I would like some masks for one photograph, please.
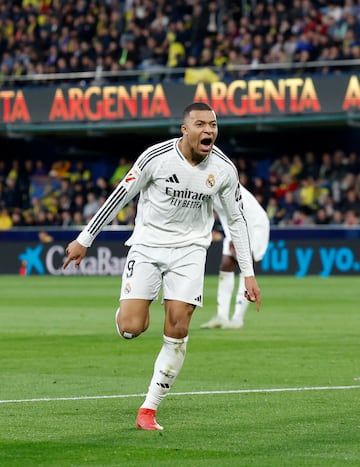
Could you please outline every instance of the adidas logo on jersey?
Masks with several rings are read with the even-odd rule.
[[[194,299],[195,301],[201,303],[202,297],[200,294],[199,296]]]
[[[165,182],[172,183],[180,183],[178,179],[176,174],[174,174],[165,180],[167,181]]]

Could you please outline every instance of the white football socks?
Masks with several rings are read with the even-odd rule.
[[[230,308],[232,296],[233,291],[235,282],[235,272],[230,272],[220,271],[218,279],[217,300],[217,316],[222,319],[229,320]]]
[[[164,335],[163,338],[163,345],[154,364],[154,371],[152,379],[149,386],[145,401],[140,407],[156,410],[161,401],[162,401],[169,392],[174,382],[182,367],[185,358],[188,336],[182,339],[171,338]]]
[[[235,321],[243,324],[244,320],[245,314],[249,305],[249,301],[244,297],[245,286],[245,282],[244,278],[241,274],[240,276],[238,289],[236,297],[235,309],[234,314],[231,321]]]

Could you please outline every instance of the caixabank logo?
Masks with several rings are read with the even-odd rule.
[[[20,264],[19,271],[20,275],[29,275],[32,273],[36,273],[40,275],[45,275],[45,270],[43,262],[41,256],[42,250],[43,252],[44,245],[41,244],[33,248],[31,247],[26,247],[24,252],[19,255]]]
[[[102,245],[89,249],[88,254],[76,269],[73,262],[65,271],[63,267],[66,257],[66,246],[61,244],[41,244],[34,246],[26,245],[18,255],[18,264],[19,274],[24,275],[43,275],[47,274],[59,276],[60,275],[121,275],[125,266],[126,258],[126,249],[115,242],[111,242],[111,244],[106,246]]]

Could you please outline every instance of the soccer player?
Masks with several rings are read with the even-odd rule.
[[[196,306],[202,306],[206,253],[211,241],[214,221],[213,206],[214,197],[218,196],[224,210],[240,268],[245,278],[246,293],[249,300],[256,303],[259,312],[261,303],[260,290],[255,277],[247,228],[241,205],[241,191],[236,168],[225,154],[214,144],[218,134],[217,118],[212,108],[205,103],[195,102],[184,108],[181,136],[151,146],[140,155],[130,170],[76,239],[67,245],[64,269],[72,262],[78,267],[96,236],[130,200],[140,193],[134,230],[126,244],[130,246],[121,281],[120,305],[116,313],[116,327],[119,335],[126,339],[134,339],[148,328],[150,320],[150,304],[157,299],[162,284],[165,314],[163,344],[154,364],[153,374],[145,400],[139,409],[136,420],[137,428],[145,430],[162,430],[156,419],[156,412],[160,403],[169,392],[184,363],[191,318]]]
[[[234,250],[224,211],[216,197],[214,203],[214,208],[218,216],[224,232],[223,247],[218,280],[217,299],[217,314],[207,322],[199,326],[204,329],[222,328],[223,329],[241,329],[244,325],[244,318],[250,302],[244,297],[245,287],[245,281],[243,275],[240,270],[238,288],[235,301],[235,309],[231,319],[229,319],[232,296],[235,285],[235,270],[237,266],[236,254]],[[261,261],[264,256],[268,246],[270,233],[270,223],[266,212],[252,194],[243,186],[241,188],[243,208],[243,212],[246,219],[248,228],[252,254],[255,262]]]

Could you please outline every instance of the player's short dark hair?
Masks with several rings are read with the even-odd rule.
[[[209,111],[213,111],[213,109],[207,103],[203,102],[193,102],[186,107],[183,112],[183,122],[192,110]]]

